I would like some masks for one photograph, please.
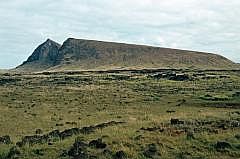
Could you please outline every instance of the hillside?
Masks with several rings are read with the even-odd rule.
[[[62,46],[51,40],[48,40],[44,43],[40,45],[28,59],[28,60],[21,65],[17,67],[17,70],[30,71],[55,70],[95,70],[118,69],[126,69],[158,68],[209,68],[214,69],[229,68],[233,68],[236,64],[224,57],[216,54],[182,50],[139,45],[119,43],[108,42],[68,38]]]
[[[49,39],[47,39],[44,43],[37,47],[29,58],[19,66],[18,65],[17,70],[32,71],[44,70],[49,68],[53,66],[55,66],[56,59],[58,55],[59,50],[61,46],[61,45]]]

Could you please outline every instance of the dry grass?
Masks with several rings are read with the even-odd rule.
[[[148,144],[153,144],[157,145],[157,150],[161,158],[236,158],[240,157],[239,149],[240,141],[234,136],[239,134],[239,127],[222,129],[214,126],[214,122],[222,121],[239,121],[239,115],[233,112],[239,112],[240,98],[232,95],[240,90],[240,77],[238,72],[227,72],[203,72],[207,74],[217,74],[216,79],[204,79],[198,75],[194,80],[188,81],[174,81],[163,79],[148,78],[146,74],[121,73],[121,74],[92,73],[69,75],[60,74],[50,75],[17,75],[5,76],[1,75],[1,79],[14,79],[15,81],[8,82],[0,84],[0,136],[6,135],[10,135],[13,143],[20,141],[22,137],[29,135],[34,135],[36,129],[42,129],[44,134],[56,129],[63,131],[63,130],[75,127],[81,127],[93,125],[109,121],[123,121],[127,123],[96,130],[94,133],[86,135],[80,134],[84,141],[88,142],[94,139],[101,138],[107,145],[107,149],[111,150],[113,153],[122,150],[127,154],[129,158],[147,158],[144,155]],[[19,149],[21,150],[20,158],[59,158],[64,150],[69,150],[74,141],[77,136],[73,136],[65,140],[53,142],[53,145],[43,144],[37,144],[33,146],[25,146]],[[185,126],[188,130],[200,127],[193,125],[170,125],[170,119],[176,118],[186,122],[203,121],[213,121],[213,125],[207,125],[203,128],[218,132],[209,132],[204,129],[200,132],[194,132],[195,139],[187,140],[187,132],[181,132]],[[213,148],[217,141],[226,141],[232,145],[232,148],[219,151]],[[228,97],[227,100],[213,101],[200,98],[207,94],[214,96],[218,94]],[[100,158],[109,158],[99,150],[92,148],[88,148],[88,151]],[[8,146],[0,144],[0,154],[7,153],[12,145]],[[158,130],[150,131],[141,130],[141,128],[153,128],[160,127],[166,130],[162,132]],[[235,108],[218,108],[214,106],[226,106],[226,103],[234,104]],[[34,153],[37,149],[43,151],[42,155]],[[219,78],[219,75],[228,75],[230,78]],[[121,78],[127,74],[130,78],[123,79]],[[191,76],[196,72],[187,72]],[[176,111],[168,114],[169,110]],[[67,156],[61,158],[70,158]]]

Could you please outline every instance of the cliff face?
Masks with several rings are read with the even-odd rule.
[[[27,60],[26,62],[41,61],[46,62],[50,62],[54,63],[58,55],[58,51],[61,46],[61,45],[49,39],[48,40],[39,46],[37,48],[33,53]]]
[[[55,65],[56,61],[56,59],[58,56],[59,50],[61,46],[61,45],[49,39],[48,38],[45,42],[37,47],[29,58],[21,65],[17,67],[17,69],[22,70],[30,70],[28,71],[35,70],[43,70],[51,67]]]
[[[41,71],[46,69],[53,70],[77,70],[100,69],[106,69],[143,68],[229,68],[234,66],[236,64],[226,58],[215,54],[198,52],[183,50],[164,48],[138,45],[108,42],[89,40],[77,39],[69,38],[64,42],[62,46],[51,40],[48,40],[37,48],[34,52],[28,59],[28,60],[18,67],[17,69],[21,69],[23,70],[30,67],[33,71]]]

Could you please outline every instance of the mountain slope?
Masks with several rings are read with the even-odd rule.
[[[43,70],[51,67],[55,65],[56,59],[58,55],[59,51],[58,50],[60,49],[61,45],[49,39],[48,38],[45,42],[37,47],[32,54],[27,60],[28,61],[23,62],[23,64],[17,67],[17,70],[23,70],[27,71],[38,70]]]
[[[61,47],[58,43],[52,46],[47,45],[42,48],[35,50],[32,56],[30,56],[28,60],[18,67],[18,69],[25,69],[27,64],[28,68],[29,66],[36,71],[40,71],[45,69],[52,70],[86,70],[93,69],[97,70],[108,69],[130,69],[139,68],[137,69],[146,68],[213,68],[217,69],[224,68],[231,68],[235,66],[235,63],[222,56],[214,54],[174,49],[155,47],[149,46],[128,44],[108,42],[90,40],[76,39],[70,38],[65,41]]]

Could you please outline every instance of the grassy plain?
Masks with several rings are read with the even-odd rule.
[[[190,78],[185,80],[171,80],[167,78],[158,78],[157,74],[168,74],[169,70],[156,71],[83,72],[24,74],[1,74],[0,79],[0,136],[10,135],[11,139],[11,144],[1,144],[0,138],[0,158],[116,158],[134,158],[138,159],[151,158],[207,158],[211,159],[230,158],[240,158],[240,71],[201,71],[179,70],[175,73],[187,74]],[[42,136],[54,130],[62,131],[73,128],[80,128],[92,126],[110,121],[123,122],[123,123],[95,129],[89,133],[75,133],[63,139],[55,138],[43,143],[28,142],[22,146],[16,146],[16,142],[21,142],[25,136],[34,136],[39,128],[38,136]],[[85,144],[82,157],[78,152],[71,154],[70,149],[80,140]],[[102,138],[102,143],[107,144],[102,148],[86,145],[91,141]]]

